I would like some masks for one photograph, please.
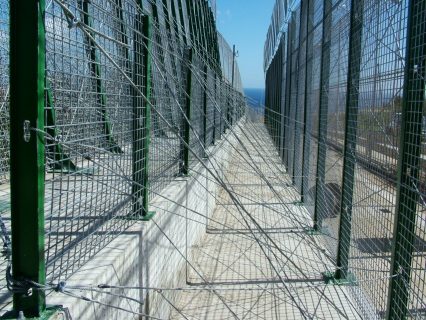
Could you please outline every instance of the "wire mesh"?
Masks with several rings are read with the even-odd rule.
[[[357,128],[355,161],[354,183],[352,190],[344,191],[353,193],[351,236],[350,270],[356,277],[362,279],[374,277],[390,271],[391,249],[396,191],[395,180],[397,161],[398,139],[389,134],[388,126],[392,117],[398,113],[398,101],[403,89],[404,62],[405,38],[405,31],[407,23],[407,2],[383,2],[373,3],[365,2],[362,15],[362,24],[361,59],[358,101],[355,102],[358,115],[357,122],[347,124]],[[360,299],[360,305],[372,307],[375,313],[382,314],[386,313],[389,281],[384,280],[363,284],[358,290],[357,294],[366,300]],[[365,308],[364,312],[367,316],[372,311]]]
[[[397,197],[399,201],[396,211],[393,251],[392,269],[393,273],[399,272],[401,276],[393,280],[391,284],[392,307],[388,311],[389,317],[405,317],[409,319],[420,319],[426,317],[425,256],[426,243],[425,230],[425,151],[426,113],[425,78],[426,73],[425,64],[426,51],[425,40],[426,31],[425,26],[426,4],[422,1],[407,1],[408,9],[408,14],[406,18],[408,29],[406,36],[408,45],[404,62],[405,70],[404,89],[400,123],[399,123],[402,139],[399,149],[399,168],[398,173],[399,181]]]
[[[190,37],[190,15],[185,1],[143,1],[143,9],[135,2],[123,0],[75,0],[66,3],[51,1],[46,4],[44,20],[46,42],[45,123],[44,132],[39,133],[44,140],[46,152],[45,203],[45,219],[47,280],[67,278],[121,232],[131,225],[130,216],[144,213],[140,204],[145,188],[151,200],[181,172],[184,147],[183,134],[188,93],[186,80],[188,71],[193,75],[191,92],[190,149],[196,154],[191,159],[195,165],[197,157],[205,157],[206,148],[219,139],[224,128],[241,117],[243,112],[228,114],[229,104],[245,106],[243,96],[232,93],[237,87],[241,92],[241,80],[234,54],[224,39],[220,38],[222,70],[215,69],[221,63],[212,61],[214,54],[207,51],[207,36],[213,39],[211,21],[207,21],[207,8],[203,2],[197,2],[195,10],[205,15],[203,22],[205,29],[198,32],[194,58],[191,64],[184,58],[187,48],[196,41]],[[1,216],[8,219],[9,207],[8,161],[9,156],[8,83],[8,1],[3,1],[0,13],[0,201]],[[148,39],[144,17],[148,13],[152,18],[152,38]],[[148,72],[145,60],[149,54],[152,72]],[[149,95],[150,102],[145,101]]]
[[[310,212],[328,250],[336,258],[346,261],[346,276],[360,283],[350,289],[364,318],[386,317],[387,311],[390,318],[424,318],[425,300],[425,220],[424,159],[425,150],[424,135],[426,123],[425,108],[424,59],[425,55],[424,36],[424,16],[426,7],[423,1],[367,1],[353,2],[344,0],[322,1],[310,0],[296,5],[291,16],[286,15],[278,29],[275,18],[281,13],[275,12],[265,46],[266,91],[270,98],[276,94],[276,79],[268,76],[278,60],[282,59],[277,41],[288,48],[289,53],[283,64],[280,71],[290,78],[290,83],[281,87],[286,93],[281,103],[285,129],[281,134],[284,141],[283,161],[293,178],[293,182],[299,191],[302,179],[305,205]],[[275,139],[271,110],[266,110],[267,126],[271,137]],[[288,1],[277,1],[275,11],[287,5]],[[308,6],[307,32],[303,26],[305,21],[304,10]],[[412,30],[413,38],[407,39],[407,30]],[[391,275],[375,282],[367,279],[380,279],[381,275]],[[276,40],[280,32],[289,36]],[[299,159],[304,159],[302,171]],[[400,185],[396,179],[402,176]],[[339,218],[343,211],[345,219]],[[299,149],[303,141],[304,150]],[[404,54],[408,50],[410,58]],[[391,283],[393,291],[388,291]]]
[[[323,24],[322,25],[323,9],[323,1],[316,0],[309,3],[308,22],[308,33],[307,37],[308,46],[307,51],[306,102],[305,143],[304,150],[303,177],[302,175],[303,182],[304,202],[312,217],[315,212],[316,193],[317,179],[316,181],[317,169],[317,165],[319,126],[318,120],[319,116],[319,112],[321,71]]]
[[[294,133],[296,129],[297,106],[298,90],[298,83],[299,51],[300,19],[301,11],[299,6],[291,17],[291,22],[289,28],[289,41],[292,43],[289,45],[291,52],[291,69],[290,76],[291,85],[289,95],[290,99],[289,126],[289,144],[288,153],[289,153],[288,160],[288,171],[294,181],[296,163],[295,165],[296,143],[295,145],[296,137]]]
[[[204,125],[205,121],[204,104],[204,96],[205,92],[202,81],[205,81],[206,76],[203,62],[199,56],[194,56],[192,63],[194,69],[192,70],[193,76],[191,91],[191,113],[190,117],[191,121],[190,142],[190,147],[196,155],[191,154],[191,165],[195,165],[198,161],[195,155],[201,158],[204,157],[204,148],[205,130]]]
[[[305,97],[306,93],[307,69],[307,39],[308,5],[308,1],[302,1],[300,9],[301,13],[299,25],[299,40],[297,61],[298,65],[297,68],[298,72],[297,87],[295,87],[296,114],[295,119],[295,125],[294,158],[294,178],[295,186],[299,192],[302,192],[302,178],[304,174],[303,169],[304,155],[303,151],[305,138],[304,134],[305,132],[305,109],[306,101]]]
[[[338,238],[340,219],[340,204],[342,189],[343,149],[345,126],[347,81],[350,9],[350,1],[342,1],[332,6],[331,19],[330,48],[330,63],[327,88],[327,92],[321,93],[327,96],[327,106],[321,106],[326,108],[327,126],[321,130],[326,130],[325,141],[318,142],[324,145],[321,152],[325,152],[325,158],[324,177],[320,177],[318,181],[318,202],[317,206],[318,224],[323,232],[329,235],[327,243],[329,249],[335,256],[337,253],[337,244],[334,239]]]
[[[187,62],[178,57],[183,55],[184,47],[172,33],[172,29],[165,23],[166,20],[161,5],[157,4],[156,9],[157,15],[154,15],[153,41],[152,102],[155,107],[152,113],[152,119],[150,155],[150,172],[149,172],[151,191],[150,198],[154,197],[156,192],[158,192],[174,179],[180,173],[179,164],[182,154],[182,147],[179,138],[179,134],[183,129],[183,115],[185,111],[185,82],[181,84],[176,79],[183,79],[182,74],[186,74],[185,65]]]
[[[75,1],[69,3],[69,8],[86,24],[104,36],[98,36],[92,32],[87,34],[78,28],[68,28],[68,18],[60,6],[53,2],[46,8],[45,22],[46,26],[46,119],[52,118],[46,124],[46,147],[48,151],[45,196],[47,279],[65,278],[89,259],[113,238],[117,232],[124,231],[130,224],[128,220],[119,218],[131,214],[132,174],[132,139],[133,105],[132,88],[123,74],[130,75],[132,62],[129,46],[136,31],[133,27],[138,16],[136,4],[101,0],[97,1]],[[123,72],[122,74],[107,56],[99,51],[98,43],[119,66]],[[75,168],[63,166],[66,159],[72,161]]]

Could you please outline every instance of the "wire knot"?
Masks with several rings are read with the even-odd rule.
[[[57,292],[64,293],[66,285],[66,282],[64,281],[62,281],[58,283],[54,290],[56,291],[54,292]]]
[[[8,290],[13,293],[18,293],[23,294],[27,296],[31,296],[33,292],[33,287],[37,287],[36,286],[32,281],[24,280],[20,280],[14,279],[11,273],[11,265],[9,264],[6,271],[6,282]]]

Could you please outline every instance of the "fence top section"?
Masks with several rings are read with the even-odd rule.
[[[299,4],[300,6],[300,0],[276,0],[271,19],[271,22],[267,33],[266,40],[264,47],[264,70],[267,70],[278,48],[280,41],[281,35],[285,32],[292,13]]]

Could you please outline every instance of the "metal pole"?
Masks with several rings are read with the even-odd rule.
[[[346,279],[348,270],[348,264],[350,243],[354,179],[356,158],[356,146],[357,128],[359,87],[362,52],[362,34],[364,6],[364,0],[360,0],[351,2],[351,10],[350,31],[349,46],[347,88],[346,105],[345,134],[344,151],[343,168],[342,195],[340,212],[341,216],[340,220],[337,259],[337,270],[335,275],[336,279]]]
[[[30,280],[41,284],[45,284],[44,211],[44,190],[45,158],[44,137],[37,135],[32,128],[44,131],[45,50],[45,35],[44,22],[45,0],[15,0],[10,2],[10,126],[10,169],[11,191],[12,254],[12,267],[14,280]],[[41,290],[34,290],[31,295],[24,293],[13,293],[13,305],[14,313],[23,312],[25,317],[39,317],[45,309],[45,292]]]
[[[308,81],[310,81],[311,76],[308,74],[309,70],[308,66],[312,63],[309,60],[309,48],[310,46],[309,41],[313,41],[313,37],[310,36],[310,32],[313,26],[310,23],[309,13],[310,9],[310,1],[305,2],[306,10],[305,8],[306,16],[306,27],[305,50],[305,65],[304,94],[303,109],[304,107],[303,116],[302,152],[301,159],[301,193],[300,191],[301,199],[301,203],[305,202],[305,185],[306,181],[309,174],[309,154],[306,154],[306,148],[309,143],[307,140],[308,131],[307,130],[307,121],[308,117],[307,113],[308,109],[308,89],[312,86],[308,85]]]
[[[423,134],[422,123],[425,97],[426,55],[426,26],[425,22],[426,10],[426,0],[410,0],[408,6],[408,25],[404,85],[400,143],[399,151],[397,195],[396,210],[394,224],[394,236],[390,274],[399,276],[390,278],[387,315],[387,319],[405,319],[409,314],[409,302],[412,266],[412,262],[415,251],[416,229],[417,209],[420,196],[418,192],[421,150],[421,143]]]
[[[233,47],[233,53],[232,70],[232,88],[234,88],[234,84],[235,70],[235,64],[236,52],[236,48],[234,44]]]
[[[207,155],[205,151],[208,146],[207,143],[207,123],[208,111],[207,106],[208,108],[208,69],[209,71],[207,64],[205,64],[203,69],[204,73],[204,77],[205,85],[203,95],[203,140],[204,157],[208,156]]]
[[[319,231],[321,227],[320,214],[319,210],[323,207],[319,203],[321,194],[320,190],[325,188],[325,173],[327,145],[326,141],[327,137],[327,129],[328,97],[330,73],[330,54],[331,42],[330,42],[332,22],[332,5],[331,0],[324,0],[323,23],[322,50],[321,64],[320,87],[320,102],[318,120],[318,135],[317,164],[315,198],[315,202],[313,222],[313,227],[314,231]]]
[[[133,154],[133,182],[132,193],[134,198],[133,211],[133,215],[147,217],[149,210],[149,151],[151,132],[151,108],[149,102],[151,99],[151,83],[152,79],[151,72],[152,44],[152,21],[150,16],[143,16],[137,13],[136,18],[134,40],[134,56],[135,54],[133,77],[135,83],[145,95],[147,102],[139,96],[135,90],[133,93]]]
[[[182,174],[187,175],[189,172],[190,153],[189,149],[190,143],[190,124],[192,112],[192,73],[191,68],[193,60],[193,48],[187,48],[185,54],[187,62],[186,89],[186,116],[188,120],[184,122],[184,138],[186,145],[183,146],[184,153],[183,156],[183,160]]]

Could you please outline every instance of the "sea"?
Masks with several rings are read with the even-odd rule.
[[[254,109],[259,112],[264,110],[265,98],[265,89],[261,88],[246,88],[248,89],[244,89],[244,93],[247,99],[248,106]]]

